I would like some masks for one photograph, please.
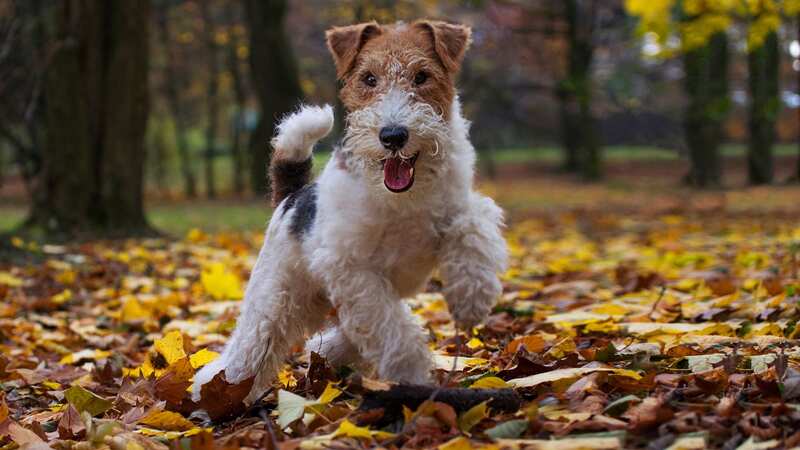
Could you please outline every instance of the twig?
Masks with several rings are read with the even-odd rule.
[[[265,421],[265,426],[269,436],[272,449],[274,450],[278,450],[279,446],[277,438],[274,431],[272,427],[271,420],[267,415],[266,411],[262,409],[259,413],[260,417]]]
[[[652,316],[663,297],[665,293],[666,287],[667,286],[661,285],[661,290],[658,297],[656,301],[653,305],[650,312],[648,313],[648,317],[652,320],[654,320]]]

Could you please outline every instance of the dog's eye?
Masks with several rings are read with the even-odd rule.
[[[370,87],[375,87],[377,84],[377,79],[372,73],[368,73],[362,77],[362,82],[365,84]]]
[[[418,86],[419,85],[423,84],[428,79],[428,75],[425,71],[420,71],[415,75],[414,80],[414,84]]]

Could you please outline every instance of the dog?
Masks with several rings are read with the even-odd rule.
[[[506,269],[507,249],[503,234],[503,211],[490,199],[473,191],[475,152],[468,138],[469,122],[463,118],[454,82],[471,39],[470,27],[430,20],[383,25],[373,22],[334,28],[325,33],[341,84],[340,97],[347,114],[343,139],[315,183],[311,181],[312,148],[331,131],[334,119],[332,107],[305,106],[282,120],[272,141],[273,156],[270,168],[274,213],[266,231],[265,240],[251,274],[236,327],[220,357],[196,373],[192,396],[198,400],[202,386],[223,370],[227,381],[234,383],[255,377],[246,404],[256,401],[269,388],[288,354],[310,334],[306,349],[320,353],[333,365],[354,364],[372,368],[381,379],[418,384],[431,383],[432,360],[424,332],[403,300],[421,292],[437,267],[444,285],[443,294],[458,328],[471,329],[486,318],[503,289],[497,275]],[[337,323],[324,329],[329,311],[335,310]]]

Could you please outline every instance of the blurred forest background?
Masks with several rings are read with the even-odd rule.
[[[479,152],[480,178],[488,183],[551,177],[561,183],[625,183],[632,191],[655,183],[674,188],[740,188],[751,185],[796,183],[800,177],[800,0],[433,0],[413,1],[364,0],[0,0],[0,232],[17,227],[47,236],[94,230],[128,233],[156,226],[177,229],[215,218],[233,226],[264,220],[268,142],[277,119],[301,102],[337,104],[335,70],[324,43],[324,31],[331,26],[373,20],[383,23],[427,17],[471,24],[474,39],[459,80],[466,116],[473,121],[472,139]],[[327,157],[324,148],[316,154],[318,169]]]

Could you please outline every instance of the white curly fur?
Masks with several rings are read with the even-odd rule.
[[[284,214],[285,201],[276,210],[266,232],[266,238],[249,282],[237,325],[220,358],[203,368],[195,377],[194,398],[200,395],[200,387],[224,368],[227,379],[234,383],[255,375],[255,382],[247,401],[253,402],[269,387],[291,348],[322,329],[331,306],[336,308],[339,323],[308,339],[306,348],[326,356],[333,364],[362,363],[373,367],[381,378],[423,384],[430,379],[431,361],[425,335],[402,299],[422,291],[435,267],[440,267],[445,284],[444,296],[459,327],[473,327],[485,318],[502,290],[497,274],[506,268],[507,250],[501,231],[503,224],[502,211],[489,199],[472,190],[475,152],[468,138],[469,123],[463,119],[457,97],[446,121],[431,108],[419,107],[402,92],[392,91],[369,109],[350,114],[343,147],[338,149],[319,177],[316,219],[302,239],[290,233],[291,214]],[[413,188],[404,194],[391,193],[383,186],[379,160],[384,153],[375,134],[389,120],[409,127],[410,139],[403,151],[419,152]],[[329,108],[304,108],[282,123],[275,145],[298,161],[310,155],[310,142],[327,131],[332,120]]]

